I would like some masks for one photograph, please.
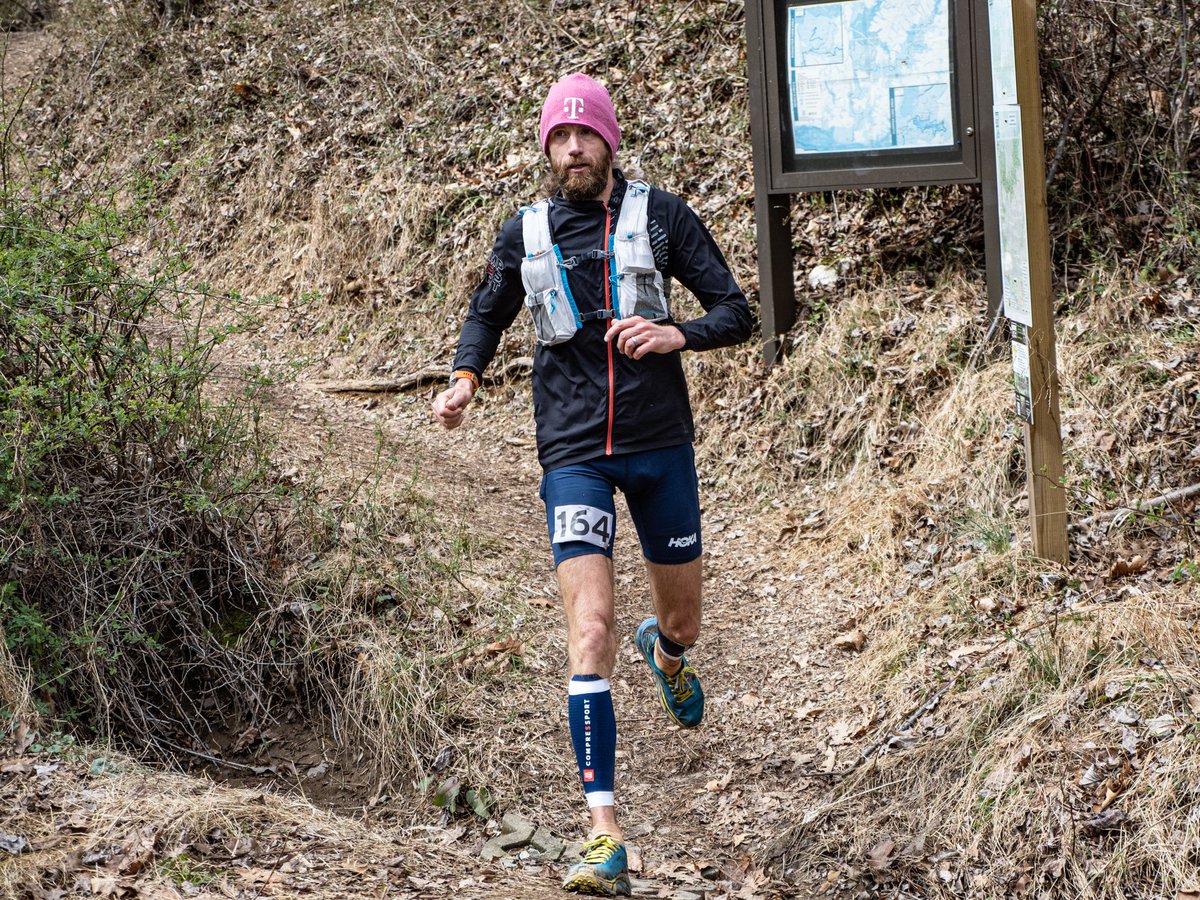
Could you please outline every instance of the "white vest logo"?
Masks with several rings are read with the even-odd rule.
[[[575,97],[569,97],[564,100],[564,110],[570,119],[577,119],[584,110],[584,102],[583,98]]]
[[[685,548],[694,545],[697,540],[698,535],[694,533],[688,536],[680,538],[671,538],[668,543],[668,548]]]

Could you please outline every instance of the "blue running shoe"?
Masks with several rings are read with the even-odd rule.
[[[657,683],[660,701],[668,717],[683,728],[694,728],[702,722],[704,708],[704,695],[698,675],[688,664],[685,656],[681,661],[681,667],[675,675],[667,676],[654,661],[654,649],[659,635],[656,617],[645,619],[636,632],[635,643],[648,664]]]
[[[597,896],[613,896],[630,895],[631,889],[628,873],[627,853],[623,843],[608,835],[601,835],[583,844],[582,861],[570,866],[562,886],[565,891]]]

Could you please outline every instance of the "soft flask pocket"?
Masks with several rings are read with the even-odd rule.
[[[654,256],[648,236],[644,233],[622,233],[616,236],[616,251],[617,259],[622,262],[626,272],[633,272],[648,273],[656,270]]]
[[[634,315],[640,316],[648,321],[658,321],[668,318],[668,312],[663,288],[661,272],[656,271],[649,273],[633,273],[625,277],[635,280],[636,293]]]
[[[533,319],[536,334],[540,343],[547,346],[559,344],[571,339],[577,331],[578,325],[571,305],[564,293],[556,289],[551,289],[527,295],[525,301]]]
[[[619,294],[622,317],[637,315],[649,321],[660,321],[669,317],[661,273],[657,270],[650,242],[646,233],[619,233],[614,243],[620,276]]]

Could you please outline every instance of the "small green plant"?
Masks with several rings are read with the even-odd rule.
[[[188,883],[201,886],[209,884],[219,877],[219,871],[203,863],[197,861],[185,854],[181,854],[158,862],[158,872],[165,878],[178,885]]]
[[[1196,558],[1183,560],[1178,563],[1173,569],[1170,575],[1170,579],[1175,582],[1194,581],[1200,578],[1200,562]]]
[[[994,815],[997,797],[978,793],[976,797],[974,810],[973,823],[976,831],[983,831],[990,828]]]
[[[34,753],[43,753],[55,757],[66,755],[77,749],[77,742],[74,736],[70,733],[55,729],[42,736],[40,732],[29,748]]]
[[[94,777],[101,777],[115,774],[120,771],[120,767],[114,760],[107,756],[103,755],[93,758],[89,766],[89,774]]]
[[[0,583],[0,618],[4,623],[4,636],[8,650],[18,657],[30,660],[33,667],[51,683],[56,683],[62,676],[60,665],[62,640],[38,608],[23,601],[18,594],[18,585],[14,582]]]
[[[456,816],[460,809],[472,812],[481,819],[486,820],[490,817],[494,806],[494,802],[488,789],[483,786],[474,787],[463,790],[461,781],[457,776],[451,775],[442,781],[431,797],[431,802],[435,807],[445,810],[450,817]],[[427,775],[419,784],[420,790],[426,791],[432,786],[436,779],[434,775]]]
[[[1027,652],[1027,667],[1032,680],[1030,688],[1031,699],[1039,693],[1038,684],[1056,688],[1060,687],[1062,682],[1062,674],[1060,666],[1058,648],[1053,638],[1042,638],[1036,646],[1025,639],[1019,639]]]
[[[969,541],[993,554],[1001,555],[1010,551],[1012,543],[1012,532],[1008,523],[1001,516],[970,508],[961,517],[958,530],[960,537]]]

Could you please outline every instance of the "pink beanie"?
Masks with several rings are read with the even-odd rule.
[[[610,97],[606,89],[587,75],[576,73],[564,77],[551,87],[542,110],[540,124],[540,139],[543,152],[547,152],[547,140],[552,129],[563,124],[585,125],[597,132],[607,144],[611,155],[615,156],[620,140],[620,131]]]

